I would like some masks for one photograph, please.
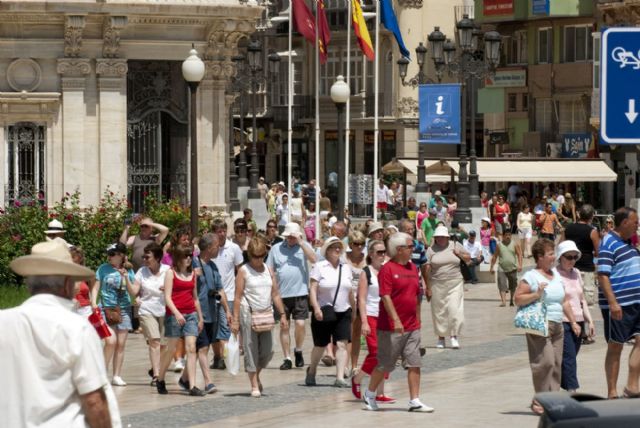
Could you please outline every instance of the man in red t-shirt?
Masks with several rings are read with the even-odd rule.
[[[433,408],[421,402],[419,396],[421,358],[420,353],[420,281],[417,268],[411,261],[414,243],[412,236],[398,231],[390,237],[386,250],[392,259],[382,266],[378,275],[380,302],[377,330],[378,344],[378,366],[372,373],[368,388],[363,395],[366,410],[379,410],[375,399],[377,387],[386,375],[392,371],[398,358],[402,356],[407,366],[410,397],[408,410],[412,412],[434,412]]]

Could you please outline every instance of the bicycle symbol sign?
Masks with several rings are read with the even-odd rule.
[[[601,142],[611,144],[640,144],[640,121],[638,117],[640,113],[636,109],[636,102],[640,108],[640,28],[615,27],[605,30],[602,34],[601,56],[602,60],[601,68],[600,121]]]

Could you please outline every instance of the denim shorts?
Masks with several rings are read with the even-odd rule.
[[[198,316],[197,312],[187,314],[183,314],[186,322],[183,326],[179,325],[174,314],[165,317],[165,337],[170,338],[176,338],[190,336],[196,337],[199,335],[198,328]]]
[[[218,313],[217,329],[216,338],[218,340],[228,341],[231,335],[230,328],[227,321],[226,314],[222,305],[219,305],[217,313]],[[230,310],[233,316],[233,302],[228,302]]]
[[[116,325],[108,326],[114,330],[120,331],[125,330],[123,331],[128,331],[132,329],[131,312],[131,307],[121,308],[121,322]],[[101,306],[100,308],[101,312],[103,318],[106,323],[107,319],[104,310]]]

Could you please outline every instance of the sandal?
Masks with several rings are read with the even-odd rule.
[[[633,392],[629,390],[625,387],[623,391],[623,397],[626,398],[640,398],[640,392]]]
[[[531,411],[535,414],[538,415],[543,415],[544,413],[544,409],[541,404],[537,401],[536,400],[532,400],[532,402],[530,406]]]

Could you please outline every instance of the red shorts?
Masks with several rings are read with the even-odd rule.
[[[377,208],[379,209],[386,210],[388,206],[387,202],[377,202]]]

